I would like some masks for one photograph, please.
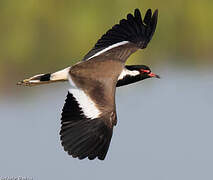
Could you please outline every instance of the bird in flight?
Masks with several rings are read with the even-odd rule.
[[[82,159],[87,158],[91,160],[97,158],[101,160],[104,160],[108,151],[113,132],[113,127],[117,124],[117,119],[115,103],[115,95],[116,87],[122,86],[153,77],[159,78],[159,76],[151,72],[150,67],[143,65],[135,65],[125,66],[125,63],[129,56],[138,50],[146,48],[151,39],[156,29],[158,14],[158,10],[155,10],[153,14],[150,8],[148,9],[143,19],[139,10],[140,9],[135,9],[134,14],[128,14],[126,19],[122,19],[119,23],[115,25],[100,38],[95,45],[84,57],[82,61],[74,65],[54,73],[40,74],[19,82],[18,85],[30,86],[55,82],[64,81],[70,81],[71,87],[68,92],[62,112],[60,136],[62,146],[72,157]]]

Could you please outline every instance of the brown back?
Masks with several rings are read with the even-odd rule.
[[[83,90],[97,105],[100,110],[104,112],[110,112],[115,111],[115,90],[118,77],[123,69],[124,65],[121,61],[113,60],[109,59],[105,60],[105,57],[101,56],[99,56],[91,60],[82,62],[77,64],[71,68],[70,73],[71,78],[77,87]]]

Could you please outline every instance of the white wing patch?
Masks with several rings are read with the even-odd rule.
[[[118,80],[119,80],[123,79],[126,75],[135,76],[140,74],[140,72],[136,70],[131,71],[125,68],[124,68],[120,75],[119,74]]]
[[[124,41],[117,43],[110,46],[98,52],[92,56],[87,59],[88,60],[101,54],[107,51],[116,47],[118,47],[125,44],[129,43],[129,41]]]
[[[87,118],[94,119],[99,117],[101,113],[99,109],[97,108],[95,103],[92,100],[83,90],[79,89],[70,89],[69,91],[75,98],[78,103],[80,108],[82,109],[83,113]]]

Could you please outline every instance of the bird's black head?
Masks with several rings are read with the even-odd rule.
[[[160,76],[155,74],[151,72],[151,70],[148,66],[142,65],[131,65],[129,66],[125,66],[124,70],[123,70],[118,79],[117,83],[117,87],[129,84],[140,81],[145,79],[154,77],[156,78],[160,78]]]
[[[151,72],[151,70],[148,66],[144,65],[133,65],[129,66],[125,66],[128,70],[133,71],[138,71],[140,76],[140,80],[144,80],[143,79],[155,77],[156,78],[160,78],[160,76],[155,74]]]

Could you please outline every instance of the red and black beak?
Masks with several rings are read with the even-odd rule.
[[[160,76],[151,72],[148,74],[148,76],[158,78],[160,79]]]
[[[146,70],[142,69],[141,72],[146,73],[147,73],[148,76],[151,77],[159,78],[160,80],[160,76],[151,72],[150,70]]]

